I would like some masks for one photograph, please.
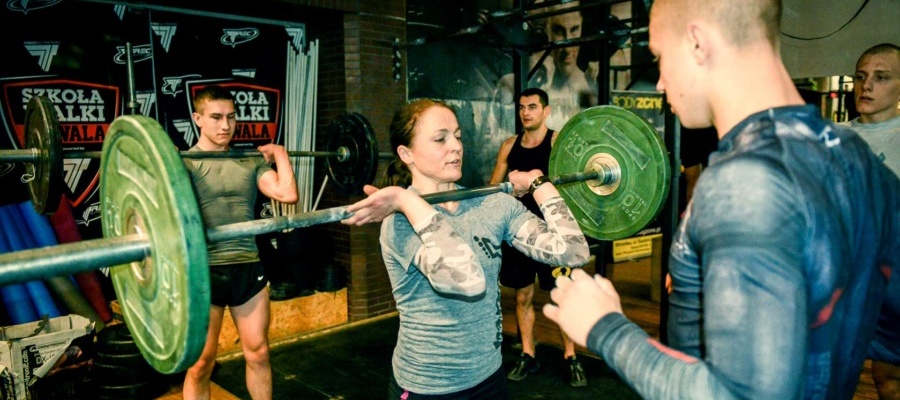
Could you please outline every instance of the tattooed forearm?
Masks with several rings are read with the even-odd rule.
[[[590,255],[586,240],[571,212],[561,197],[555,197],[544,202],[540,207],[545,219],[542,220],[536,216],[525,223],[518,231],[513,242],[513,246],[532,258],[549,264],[576,267],[586,264]]]
[[[424,244],[418,251],[414,260],[414,264],[427,278],[435,290],[442,293],[470,296],[479,295],[485,291],[485,278],[483,270],[471,247],[452,228],[441,214],[435,213],[417,232]]]

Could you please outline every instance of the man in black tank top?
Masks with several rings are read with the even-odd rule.
[[[524,255],[507,243],[502,244],[502,264],[499,278],[501,285],[516,289],[516,317],[522,345],[522,356],[510,370],[507,378],[514,381],[520,381],[526,378],[529,373],[537,372],[541,366],[535,357],[535,345],[533,331],[535,320],[535,313],[533,303],[535,276],[537,276],[542,290],[551,290],[555,284],[555,277],[561,274],[568,276],[570,269],[543,264]],[[539,169],[547,176],[550,155],[557,133],[547,128],[545,121],[550,115],[551,109],[548,103],[547,93],[537,88],[531,88],[523,91],[518,98],[518,113],[524,129],[522,133],[507,139],[501,144],[496,164],[491,179],[492,184],[505,181],[508,173],[515,170],[524,171]],[[564,357],[567,359],[570,371],[570,384],[576,387],[585,386],[587,382],[583,369],[575,354],[574,343],[560,330],[564,345]],[[532,195],[528,193],[518,198],[528,210],[541,218],[542,214]]]

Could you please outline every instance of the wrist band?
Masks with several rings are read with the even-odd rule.
[[[534,179],[530,186],[529,193],[533,193],[536,190],[542,185],[546,183],[550,183],[551,182],[549,178],[544,175],[542,175]]]

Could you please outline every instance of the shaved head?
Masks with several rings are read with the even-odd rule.
[[[897,57],[897,60],[900,61],[900,47],[892,43],[882,43],[869,48],[858,58],[857,66],[859,66],[865,57],[880,54],[889,54]]]
[[[696,19],[702,19],[717,25],[725,38],[738,48],[762,40],[766,41],[777,48],[778,37],[780,33],[781,7],[781,0],[657,0],[653,3],[651,14],[657,17],[664,15],[667,22],[667,27],[678,32],[684,32],[689,21]]]

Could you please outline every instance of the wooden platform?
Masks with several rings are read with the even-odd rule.
[[[270,305],[271,315],[270,319],[269,340],[271,344],[275,344],[283,340],[343,324],[348,321],[348,315],[347,288],[334,292],[319,292],[312,295],[281,301],[273,301]],[[219,347],[218,354],[220,358],[235,354],[240,354],[241,348],[237,332],[230,314],[226,311],[219,339]]]
[[[211,383],[210,396],[211,399],[220,400],[241,400],[240,398],[230,393],[215,383]],[[156,399],[157,400],[183,400],[182,385],[173,385],[166,394]]]

